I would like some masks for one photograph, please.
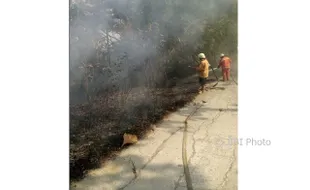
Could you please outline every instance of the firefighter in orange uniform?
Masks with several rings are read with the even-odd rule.
[[[223,54],[222,53],[220,59],[221,57],[221,59],[219,63],[218,68],[222,67],[220,68],[222,68],[223,81],[228,81],[230,77],[230,70],[232,61],[231,60],[229,57]]]

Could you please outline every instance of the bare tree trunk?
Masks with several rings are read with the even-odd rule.
[[[107,46],[107,52],[108,50],[107,55],[108,53],[107,58],[108,60],[107,61],[110,68],[111,66],[111,62],[110,47],[110,42],[109,35],[109,31],[107,28],[106,32]]]

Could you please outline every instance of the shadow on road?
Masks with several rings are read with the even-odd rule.
[[[111,166],[107,168],[94,170],[93,169],[83,181],[84,182],[77,185],[72,185],[71,189],[79,190],[94,189],[116,190],[116,189],[137,190],[156,190],[160,189],[165,190],[182,189],[186,189],[186,183],[182,177],[183,173],[183,167],[182,163],[178,164],[166,162],[158,163],[150,163],[147,165],[138,165],[147,161],[136,155],[128,155],[126,156],[122,156],[118,158],[118,162],[122,163],[122,164]],[[200,177],[200,168],[195,168],[190,166],[191,172],[195,178],[195,189],[207,189],[207,179]],[[137,172],[139,176],[135,180],[135,175],[133,171],[133,167],[132,163],[134,163]],[[116,186],[122,188],[115,188]],[[141,171],[141,167],[143,170]]]

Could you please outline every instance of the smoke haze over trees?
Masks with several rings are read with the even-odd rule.
[[[161,0],[157,1],[145,0],[76,0],[71,3],[70,19],[70,83],[78,83],[82,80],[87,80],[85,75],[91,78],[91,83],[98,87],[93,93],[89,92],[90,97],[101,88],[113,83],[119,82],[126,78],[134,86],[146,85],[147,82],[142,71],[150,63],[154,68],[147,74],[151,75],[156,73],[156,76],[150,76],[159,83],[168,78],[170,73],[178,69],[183,64],[188,64],[193,62],[191,56],[198,51],[206,52],[210,61],[214,61],[218,54],[223,51],[230,54],[236,50],[236,20],[226,19],[232,16],[236,17],[236,2],[231,0],[195,0],[191,1],[183,0]],[[173,73],[174,77],[178,76],[183,77],[182,68],[179,72]],[[92,64],[93,69],[85,69]]]

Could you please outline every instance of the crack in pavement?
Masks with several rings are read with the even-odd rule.
[[[213,125],[221,115],[223,112],[227,112],[222,109],[219,109],[219,111],[212,119],[211,123],[207,124],[206,127],[210,126],[209,127]],[[202,138],[196,139],[196,141],[203,141],[207,139],[208,135],[208,130],[206,130],[206,133],[204,137]],[[231,99],[233,98],[231,98],[228,100],[227,101],[226,109],[228,109],[230,102],[231,104]],[[204,124],[203,122],[202,124]]]
[[[206,125],[206,128],[212,126],[217,120],[220,116],[221,115],[221,111],[219,111],[212,119],[212,121]],[[203,141],[207,139],[208,135],[208,131],[207,129],[203,138],[197,138],[196,141]],[[199,128],[201,128],[201,127],[204,123],[203,122]]]
[[[162,142],[153,154],[148,160],[138,171],[137,173],[136,171],[135,177],[133,177],[130,181],[120,188],[119,189],[119,190],[123,190],[124,189],[135,181],[140,175],[142,170],[151,162],[164,147],[165,144],[171,137],[185,127],[181,127],[175,131],[174,132],[170,134],[170,136],[163,141]],[[201,106],[200,107],[196,107],[194,113],[198,110]],[[141,153],[141,151],[139,148],[139,152]]]
[[[164,147],[165,143],[175,134],[180,131],[183,127],[180,127],[180,128],[170,134],[170,136],[164,140],[162,142],[158,147],[156,150],[148,160],[136,173],[135,177],[132,178],[128,183],[123,186],[119,188],[119,190],[123,190],[124,189],[136,180],[140,175],[142,170],[153,160]]]
[[[174,184],[175,186],[174,185],[174,190],[176,190],[179,186],[180,188],[180,182],[183,177],[184,177],[184,173],[183,171],[182,175],[180,175],[178,179]],[[185,187],[185,186],[184,185],[184,187]]]
[[[222,183],[219,185],[220,186],[215,189],[218,190],[219,188],[222,189],[227,182],[228,180],[228,175],[230,171],[231,173],[234,164],[236,160],[236,155],[235,151],[236,149],[236,145],[233,151],[234,152],[233,155],[232,160],[228,169],[225,173]]]
[[[206,134],[205,134],[204,138],[200,139],[195,139],[195,136],[196,134],[206,122],[207,121],[205,121],[201,123],[197,129],[193,132],[192,139],[193,140],[192,147],[193,152],[189,159],[189,163],[190,165],[193,158],[196,154],[196,148],[195,150],[196,141],[205,140],[207,139],[208,135],[208,130],[206,130]],[[206,129],[207,128],[215,123],[222,114],[222,112],[227,112],[222,110],[224,109],[219,109],[219,112],[213,117],[211,122],[210,123],[206,125]],[[225,185],[225,182],[228,178],[227,176],[229,172],[232,168],[232,165],[235,159],[235,148],[234,150],[233,157],[233,161],[231,164],[231,165],[228,170],[225,174],[224,180],[223,182],[224,184],[221,186]],[[177,182],[176,181],[175,186],[174,190],[176,190],[179,186],[180,188],[180,181],[184,175],[184,172],[179,178]],[[232,98],[231,97],[227,100],[226,109],[228,108],[230,103],[231,103]]]
[[[188,122],[187,122],[189,118],[193,116],[203,105],[204,104],[198,104],[198,105],[194,111],[195,112],[193,112],[189,115],[186,117],[185,121],[185,125],[188,125]],[[178,180],[174,182],[174,190],[176,190],[180,185],[180,180],[185,176],[185,172],[184,172],[179,176]],[[197,130],[195,130],[194,133],[195,134],[199,129]],[[199,128],[200,128],[202,124],[200,124]],[[203,124],[205,122],[204,120]]]
[[[225,172],[224,177],[222,182],[216,189],[216,190],[220,189],[223,190],[223,188],[227,182],[228,180],[228,175],[232,170],[234,164],[237,158],[236,155],[236,149],[239,147],[235,145],[233,150],[233,154],[231,163],[230,164],[227,171]],[[230,103],[233,101],[231,100],[235,97],[229,97],[231,98],[227,101],[227,105],[226,107],[228,108]]]
[[[206,121],[203,122],[203,123],[199,125],[199,126],[194,132],[192,136],[192,140],[193,140],[192,146],[193,152],[189,159],[189,163],[191,163],[192,158],[195,156],[196,152],[195,145],[196,145],[196,141],[195,136],[196,134],[201,128],[205,123]],[[212,122],[205,127],[207,128],[210,124],[211,126],[214,122],[213,120],[214,118],[213,116]]]
[[[135,176],[136,179],[137,176],[136,167],[133,161],[130,159],[130,161],[132,165],[132,171]]]
[[[199,125],[199,126],[194,132],[192,136],[192,140],[193,140],[192,146],[193,152],[189,159],[189,164],[191,164],[192,159],[196,154],[195,143],[196,145],[195,135],[201,128],[206,122],[208,120],[206,120]],[[181,180],[184,176],[184,171],[179,177],[177,181],[176,180],[174,189],[175,190],[179,187],[180,187],[180,182]],[[207,128],[208,126],[213,124],[218,118],[220,115],[221,111],[220,111],[212,118],[212,122],[206,125]]]

